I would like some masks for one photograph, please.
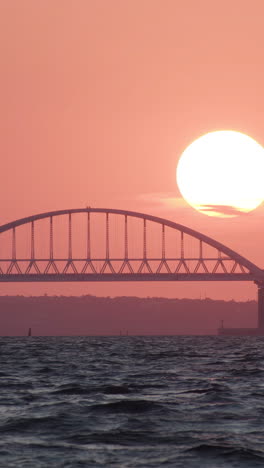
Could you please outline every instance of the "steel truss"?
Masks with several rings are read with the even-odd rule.
[[[0,227],[0,246],[1,244],[1,233],[11,231],[11,253],[0,259],[0,282],[43,281],[186,281],[247,281],[264,282],[264,272],[250,261],[217,241],[187,227],[168,220],[140,213],[122,210],[86,208],[74,210],[65,210],[40,214],[14,221]],[[73,241],[72,218],[75,213],[86,213],[87,219],[86,228],[86,257],[75,256],[73,252]],[[104,230],[105,246],[104,255],[98,258],[92,255],[91,227],[91,213],[101,213],[105,218],[105,226]],[[54,247],[54,218],[63,215],[68,217],[68,232],[67,236],[68,250],[67,256],[63,258],[56,257]],[[123,256],[117,257],[111,255],[110,218],[122,215],[124,223],[123,248]],[[49,221],[49,255],[45,258],[36,257],[35,222],[45,218]],[[137,218],[142,221],[142,231],[137,234],[142,237],[142,254],[134,258],[129,254],[129,237],[128,218]],[[30,251],[28,257],[19,257],[16,232],[18,227],[26,224],[30,224]],[[155,257],[148,255],[148,241],[149,233],[148,228],[151,223],[160,224],[160,256]],[[166,233],[168,227],[178,231],[180,235],[180,257],[171,257],[166,254]],[[186,253],[186,236],[198,241],[197,255],[189,257]],[[204,245],[208,245],[215,249],[215,255],[210,257],[204,254]]]

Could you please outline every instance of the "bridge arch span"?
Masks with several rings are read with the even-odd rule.
[[[216,249],[247,269],[250,273],[252,275],[256,277],[263,278],[263,271],[256,265],[243,256],[221,243],[212,238],[190,228],[175,222],[159,217],[138,212],[119,209],[95,208],[88,207],[86,208],[71,209],[52,211],[46,212],[19,219],[0,226],[0,234],[17,227],[47,218],[51,218],[64,215],[68,215],[78,213],[101,213],[126,216],[145,220],[169,227],[188,235]]]

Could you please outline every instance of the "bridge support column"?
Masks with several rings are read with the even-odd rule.
[[[258,292],[258,328],[264,330],[264,282],[257,282]]]

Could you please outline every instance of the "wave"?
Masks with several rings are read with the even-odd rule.
[[[109,413],[109,412],[114,413],[142,413],[155,410],[159,410],[163,408],[161,404],[146,400],[134,399],[136,400],[126,400],[119,401],[113,402],[108,403],[96,404],[91,407],[91,410]]]

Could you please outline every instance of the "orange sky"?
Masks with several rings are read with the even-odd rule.
[[[263,206],[249,215],[233,219],[214,219],[198,213],[181,202],[175,180],[175,171],[180,155],[187,145],[204,133],[220,129],[231,129],[246,133],[264,145],[263,122],[264,97],[263,90],[264,77],[263,28],[264,6],[263,0],[224,0],[217,2],[210,0],[135,0],[131,1],[115,0],[47,0],[42,2],[34,0],[2,0],[0,6],[1,78],[0,96],[1,160],[0,187],[2,195],[0,224],[42,211],[90,206],[132,209],[169,218],[215,238],[264,267],[264,251],[261,244],[264,236]],[[169,284],[93,285],[0,285],[0,294],[10,293],[93,293],[110,295],[129,294],[194,297],[206,294],[211,297],[243,299],[255,297],[255,286],[242,284],[181,283],[176,285]]]

